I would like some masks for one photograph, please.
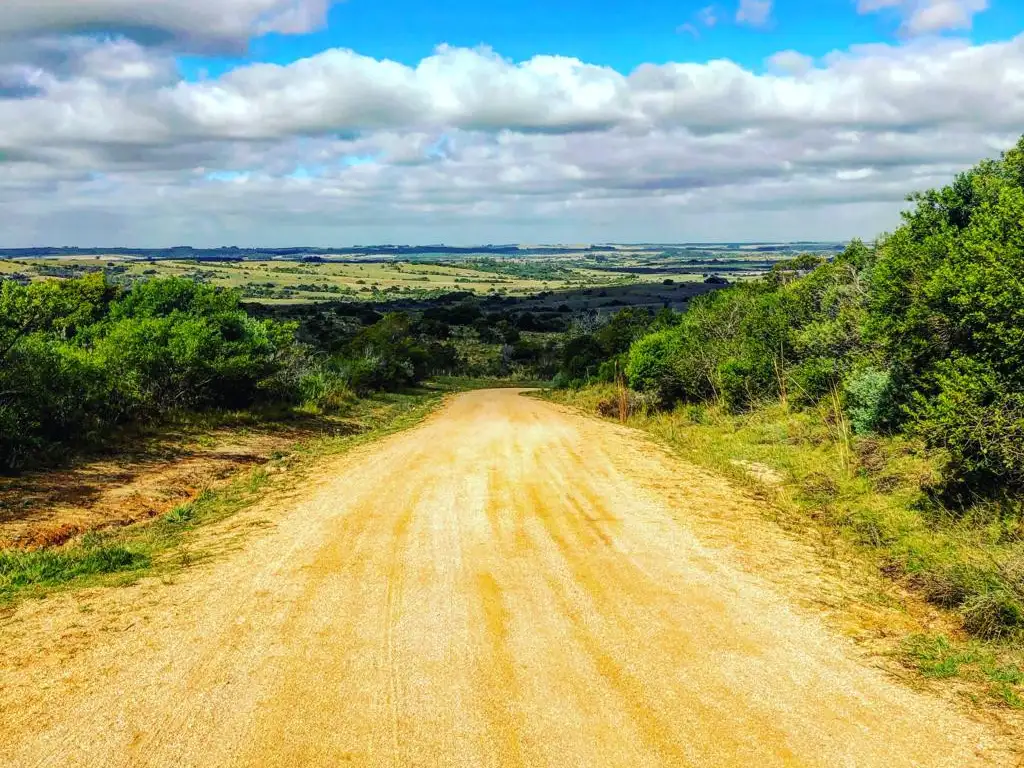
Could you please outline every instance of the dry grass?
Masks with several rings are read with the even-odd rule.
[[[358,401],[334,429],[293,443],[288,451],[277,451],[269,462],[239,473],[215,489],[206,489],[188,503],[182,504],[156,519],[116,529],[89,531],[57,546],[42,547],[29,551],[19,548],[0,549],[0,607],[28,597],[41,597],[55,590],[99,584],[130,584],[142,576],[193,564],[206,555],[190,546],[195,530],[225,518],[253,504],[270,490],[297,483],[320,458],[337,454],[418,423],[439,405],[445,393],[462,387],[458,382],[413,393],[380,395]]]

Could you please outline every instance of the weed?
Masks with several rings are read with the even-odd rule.
[[[164,522],[170,525],[185,525],[189,524],[195,519],[196,513],[193,503],[180,505],[172,510],[163,517]]]
[[[802,480],[801,484],[803,494],[809,499],[818,503],[826,503],[836,498],[840,492],[838,483],[827,474],[820,472],[813,472]]]
[[[1005,683],[999,683],[992,686],[992,692],[997,699],[1006,705],[1014,709],[1024,709],[1024,698],[1012,687]]]
[[[249,476],[247,483],[247,491],[250,493],[256,493],[267,484],[269,477],[265,469],[261,467],[252,471]]]
[[[1020,667],[1015,664],[1010,665],[990,667],[985,670],[987,677],[994,682],[1010,685],[1024,685],[1024,672]]]
[[[115,543],[101,545],[88,546],[80,544],[58,549],[49,549],[30,551],[0,550],[0,602],[7,602],[19,591],[36,587],[52,587],[83,578],[127,571],[138,571],[150,565],[150,556]]]
[[[1002,639],[1014,636],[1024,627],[1024,607],[1015,596],[998,587],[992,587],[971,596],[966,602],[963,610],[965,627],[973,634],[984,639]]]

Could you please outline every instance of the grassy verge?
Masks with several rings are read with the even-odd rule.
[[[447,393],[472,388],[469,381],[445,381],[411,393],[378,395],[353,402],[343,417],[324,421],[324,430],[316,436],[294,445],[290,451],[277,453],[270,462],[233,478],[227,485],[202,492],[196,499],[153,521],[117,530],[90,532],[61,546],[34,550],[0,550],[0,606],[9,606],[23,598],[41,597],[56,590],[76,587],[130,583],[142,576],[162,573],[194,563],[202,554],[189,545],[197,528],[223,519],[253,504],[285,476],[294,482],[319,458],[340,454],[356,446],[416,425],[435,409]]]
[[[903,661],[929,677],[953,677],[982,684],[995,702],[1014,707],[1024,707],[1024,532],[1020,511],[1007,504],[983,503],[956,514],[929,501],[928,489],[937,477],[935,458],[907,438],[855,438],[830,408],[796,412],[777,404],[738,416],[710,406],[683,406],[669,413],[640,413],[630,416],[627,423],[653,435],[686,460],[724,474],[770,502],[779,522],[806,536],[809,522],[825,536],[837,536],[849,543],[845,548],[939,607],[949,610],[963,630],[949,634],[907,637],[899,652]],[[551,399],[595,413],[600,402],[616,401],[617,392],[611,386],[549,393]]]
[[[462,377],[450,376],[435,378],[432,382],[434,386],[451,392],[481,389],[524,388],[549,389],[552,383],[548,380],[532,380],[513,377],[500,378],[496,377]]]

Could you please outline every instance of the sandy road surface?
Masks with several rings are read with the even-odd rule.
[[[746,572],[728,548],[709,545],[695,533],[702,509],[736,503],[728,486],[694,474],[623,430],[511,392],[488,391],[459,396],[426,424],[335,463],[330,475],[241,549],[169,586],[112,590],[135,600],[105,632],[80,627],[58,600],[26,608],[1,630],[10,634],[0,668],[0,765],[7,766],[658,766],[963,766],[1005,762],[990,734],[943,703],[909,691],[857,659],[850,646],[756,575]],[[30,654],[31,629],[57,638]],[[61,657],[60,648],[74,640],[77,650]]]

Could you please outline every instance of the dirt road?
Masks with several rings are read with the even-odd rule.
[[[948,705],[905,688],[858,658],[851,645],[742,563],[742,550],[700,533],[709,509],[725,515],[748,504],[723,482],[673,461],[627,431],[509,391],[485,391],[459,396],[425,424],[340,460],[304,497],[267,516],[274,525],[251,535],[240,548],[170,584],[151,583],[28,604],[0,627],[0,766],[629,766],[964,766],[1007,762],[992,734]]]

